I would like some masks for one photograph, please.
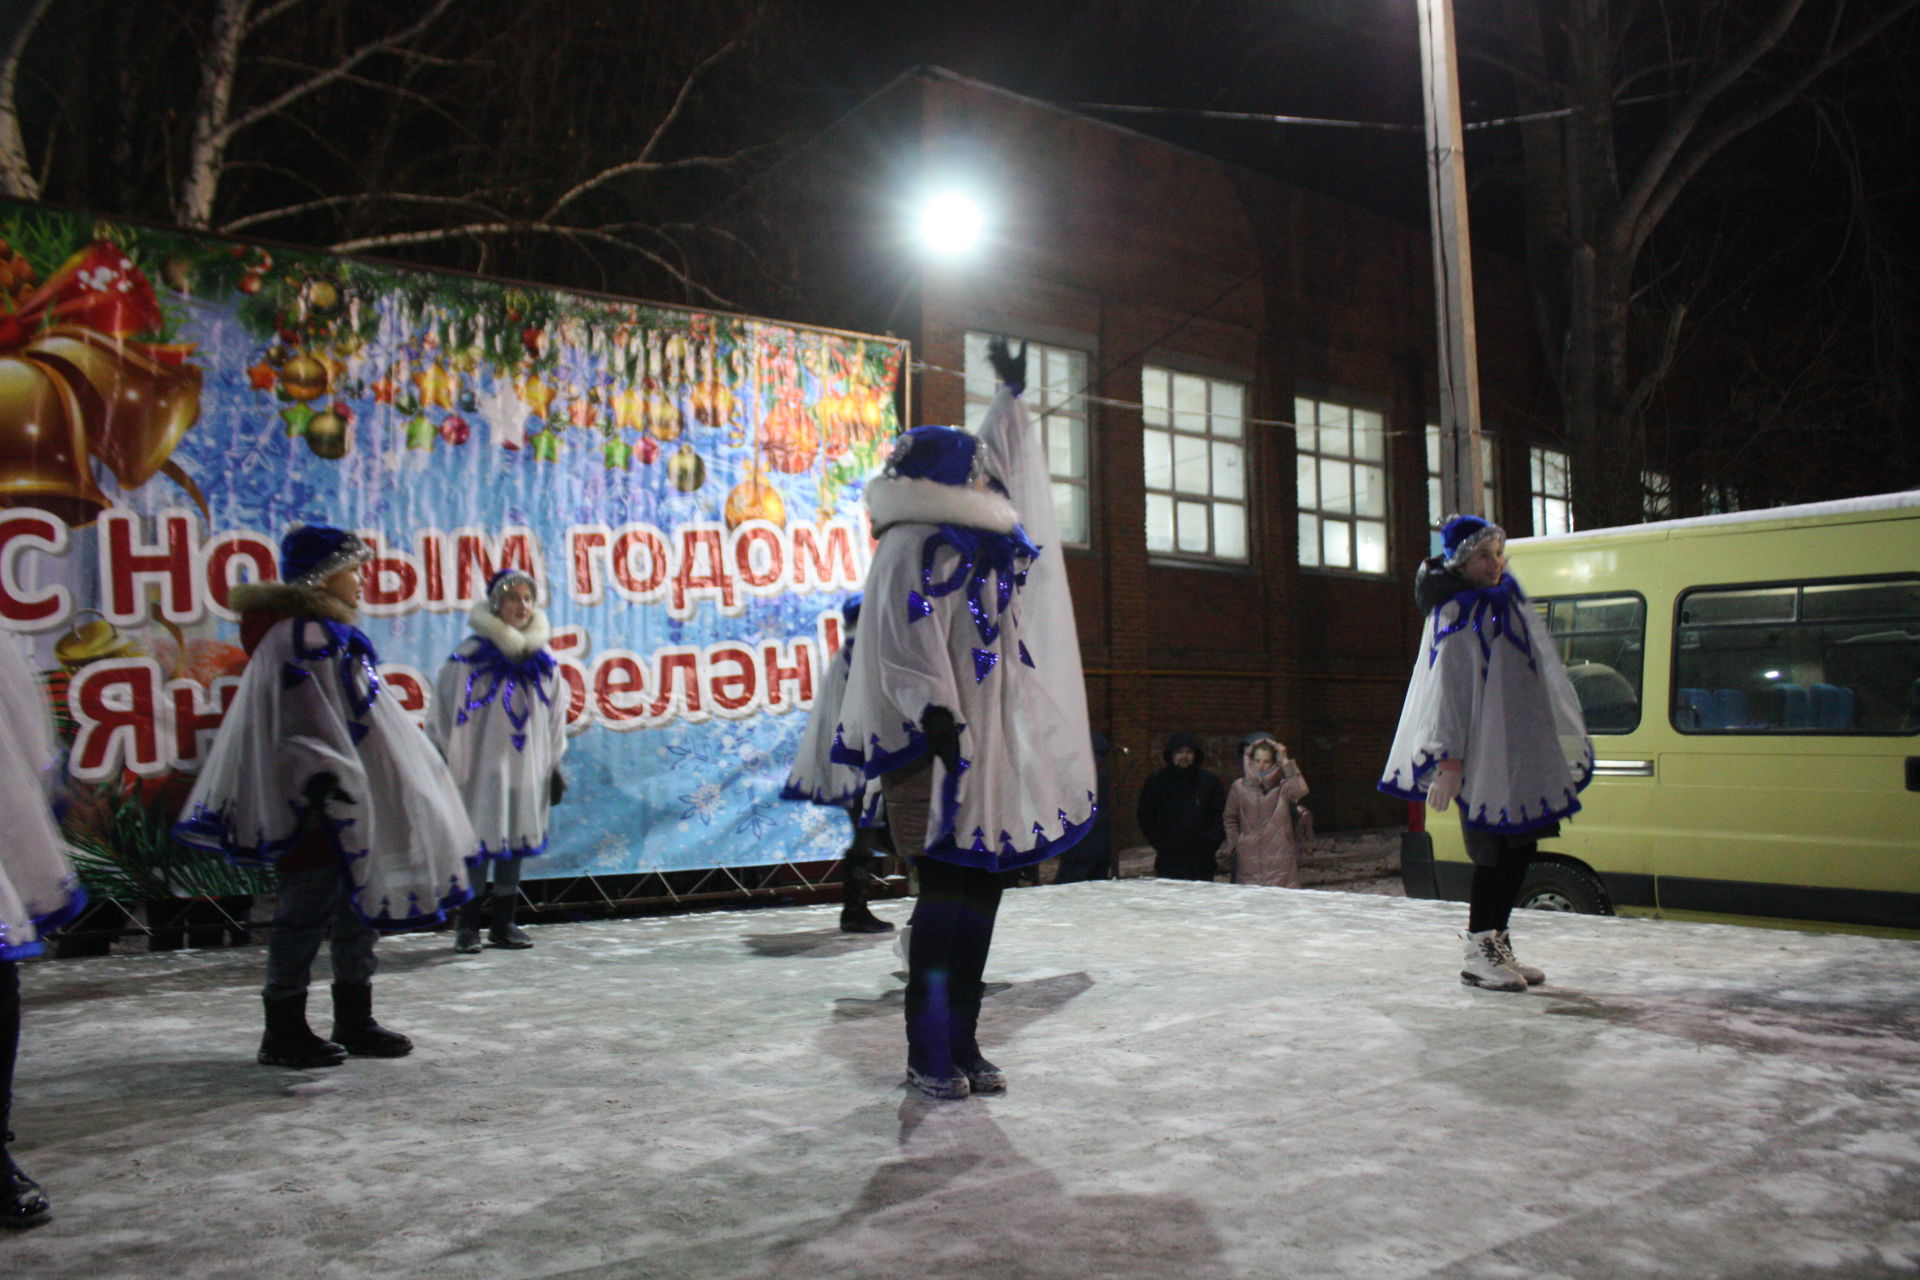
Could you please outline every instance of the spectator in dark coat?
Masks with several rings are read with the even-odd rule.
[[[1219,778],[1203,767],[1204,754],[1195,735],[1183,731],[1171,734],[1162,755],[1166,766],[1149,776],[1143,787],[1137,810],[1138,823],[1155,851],[1156,877],[1210,881],[1216,874],[1215,852],[1225,839],[1223,817],[1227,791]]]

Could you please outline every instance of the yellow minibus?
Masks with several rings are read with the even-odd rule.
[[[1511,570],[1554,635],[1585,712],[1597,762],[1581,810],[1545,841],[1521,891],[1520,906],[1583,912],[1810,922],[1879,931],[1920,931],[1920,490],[1890,495],[1517,540],[1508,543]],[[1403,842],[1403,879],[1410,897],[1465,899],[1471,871],[1454,814],[1423,813]]]

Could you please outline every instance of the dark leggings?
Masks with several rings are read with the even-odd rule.
[[[876,876],[873,848],[878,833],[876,828],[861,826],[860,821],[864,806],[859,798],[847,806],[853,829],[852,842],[844,854],[842,870],[843,904],[850,907],[863,904],[873,895]]]
[[[921,1071],[945,1076],[950,1066],[963,1069],[982,1060],[976,1036],[984,990],[984,975],[1003,887],[999,873],[954,865],[924,856],[916,860],[919,874],[919,897],[910,921],[908,987],[905,995],[909,1064]]]
[[[1527,871],[1537,849],[1537,838],[1518,839],[1468,830],[1467,836],[1468,851],[1474,862],[1469,901],[1469,932],[1507,929],[1511,913]]]
[[[0,1152],[4,1151],[9,1136],[6,1131],[12,1098],[12,1088],[20,1025],[18,966],[16,962],[0,962]]]
[[[984,972],[1002,892],[1002,879],[997,872],[954,865],[923,855],[931,799],[931,761],[923,759],[881,779],[897,851],[913,856],[919,883],[919,896],[910,920],[905,1008],[909,1067],[928,1075],[947,1076],[981,1060],[976,1028],[984,991]]]

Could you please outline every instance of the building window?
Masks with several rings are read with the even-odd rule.
[[[1299,563],[1304,566],[1383,574],[1387,573],[1386,478],[1383,416],[1377,411],[1332,401],[1302,397],[1295,400],[1297,466],[1296,481],[1299,528]]]
[[[1642,471],[1643,499],[1643,516],[1646,521],[1666,520],[1673,516],[1672,480],[1668,474],[1655,471]]]
[[[1702,514],[1723,514],[1745,510],[1744,500],[1739,490],[1733,486],[1715,483],[1701,486],[1700,493]]]
[[[1027,389],[1023,396],[1044,444],[1061,538],[1069,545],[1086,546],[1090,541],[1088,430],[1086,393],[1088,357],[1084,352],[1029,342],[1027,349]],[[966,430],[978,432],[997,390],[998,382],[986,355],[990,334],[970,332],[965,335]]]
[[[1440,532],[1446,516],[1459,513],[1447,511],[1444,501],[1441,471],[1441,427],[1428,424],[1425,434],[1427,470],[1427,494],[1430,534],[1430,554],[1437,554],[1440,549]],[[1480,464],[1482,475],[1481,509],[1471,514],[1478,514],[1493,523],[1498,523],[1496,452],[1493,437],[1483,431],[1480,437]]]
[[[1536,446],[1529,448],[1529,477],[1533,532],[1537,536],[1571,532],[1573,528],[1570,495],[1570,471],[1568,454],[1557,450]]]
[[[1146,365],[1142,377],[1147,549],[1151,552],[1245,563],[1248,559],[1245,417],[1245,385]]]

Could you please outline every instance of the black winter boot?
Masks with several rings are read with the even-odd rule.
[[[371,1010],[371,984],[335,984],[331,987],[335,1017],[332,1035],[348,1054],[365,1057],[390,1058],[404,1057],[412,1052],[413,1044],[408,1037],[382,1027],[374,1020]]]
[[[986,983],[954,977],[950,1000],[950,1035],[953,1061],[956,1068],[967,1077],[972,1094],[996,1094],[1006,1092],[1007,1080],[1005,1072],[984,1058],[977,1041],[977,1029]]]
[[[488,934],[488,945],[500,949],[528,949],[535,945],[533,939],[515,925],[519,896],[517,889],[495,893],[493,898],[492,919]]]
[[[0,1142],[0,1229],[22,1230],[43,1224],[52,1218],[50,1205],[41,1187],[19,1169],[6,1150],[5,1142]],[[0,1127],[6,1141],[11,1141],[13,1135]]]
[[[322,1039],[310,1030],[306,1020],[306,992],[294,995],[263,998],[266,1026],[257,1059],[261,1065],[291,1067],[299,1069],[338,1066],[346,1060],[347,1052],[340,1044]]]
[[[871,841],[871,830],[861,829],[856,833],[855,844],[845,853],[843,861],[843,905],[839,923],[839,931],[851,933],[881,933],[893,931],[894,925],[873,915],[866,904],[872,892],[874,858],[868,846]]]
[[[480,926],[482,894],[477,892],[457,909],[455,951],[461,954],[477,954],[483,951]]]

